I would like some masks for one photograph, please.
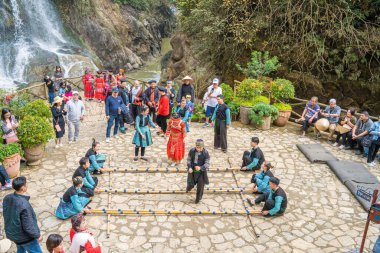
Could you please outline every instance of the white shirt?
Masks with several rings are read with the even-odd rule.
[[[95,241],[93,237],[93,236],[88,233],[84,232],[79,232],[74,235],[71,246],[70,245],[69,253],[79,253],[80,248],[81,246],[84,247],[88,240],[91,244],[94,248],[96,245]]]
[[[217,88],[213,90],[212,95],[213,97],[211,98],[208,96],[214,87],[213,88],[213,85],[209,86],[203,98],[204,101],[207,101],[207,106],[214,107],[216,107],[218,102],[216,98],[217,96],[222,94],[222,90],[221,87],[218,86]]]

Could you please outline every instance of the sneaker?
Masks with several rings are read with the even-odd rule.
[[[337,147],[339,146],[339,143],[336,142],[332,144],[332,146]]]
[[[355,155],[361,155],[363,153],[359,150],[356,150],[355,153]]]
[[[134,157],[133,161],[138,161],[138,157]]]
[[[110,142],[110,138],[106,138],[106,142],[109,143]]]
[[[119,135],[117,135],[112,136],[116,139],[120,138],[117,136]]]
[[[210,126],[209,123],[204,123],[203,127],[209,127]]]
[[[1,190],[7,190],[12,189],[12,183],[8,182],[10,183],[6,183],[3,187],[2,185]]]
[[[370,167],[373,167],[377,165],[373,162],[369,163],[366,164]]]
[[[329,139],[327,143],[334,146],[333,144],[336,144],[332,141],[330,140]]]
[[[345,145],[344,150],[351,150],[352,148],[350,146],[346,146]]]
[[[343,150],[344,148],[345,150],[345,146],[344,145],[340,145],[339,148]]]
[[[71,144],[74,142],[71,140],[70,139],[68,143]]]
[[[61,146],[57,144],[55,147],[57,149]]]
[[[63,146],[62,142],[60,145],[59,143],[60,147],[64,147]]]

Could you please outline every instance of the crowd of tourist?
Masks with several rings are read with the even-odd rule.
[[[153,145],[151,128],[155,128],[157,135],[167,138],[167,157],[172,166],[178,166],[185,157],[185,138],[190,132],[191,119],[194,112],[195,91],[192,83],[193,79],[189,76],[184,77],[177,92],[171,80],[166,81],[166,86],[157,86],[157,81],[151,80],[145,90],[136,79],[130,88],[123,68],[115,76],[112,70],[98,71],[95,76],[87,68],[83,77],[84,100],[94,100],[104,104],[107,126],[105,130],[105,142],[109,143],[112,137],[117,139],[129,129],[134,132],[131,142],[134,147],[134,161],[148,161],[145,155],[148,147]],[[101,144],[94,139],[91,146],[79,162],[79,166],[72,175],[72,184],[63,194],[55,213],[58,219],[71,219],[70,242],[69,252],[101,252],[101,245],[96,242],[86,223],[85,215],[91,213],[90,200],[98,191],[99,179],[95,176],[103,173],[107,155],[99,152]],[[302,123],[302,135],[306,135],[309,126],[318,124],[320,117],[328,120],[328,143],[341,149],[356,149],[356,154],[367,156],[368,166],[375,166],[375,158],[380,146],[380,120],[373,123],[366,111],[361,112],[358,120],[355,116],[355,109],[350,108],[342,119],[341,110],[335,99],[331,99],[328,106],[323,110],[318,106],[318,97],[312,97],[298,121]],[[0,181],[3,189],[13,188],[15,192],[7,195],[3,202],[3,212],[6,236],[17,245],[17,252],[42,252],[40,245],[42,238],[37,222],[37,218],[26,194],[28,185],[25,177],[18,177],[11,181],[4,168],[0,165]],[[266,160],[259,146],[260,141],[258,137],[252,137],[250,150],[243,152],[241,170],[254,172],[248,188],[258,197],[246,199],[250,206],[257,206],[264,202],[261,212],[264,217],[283,215],[287,207],[287,195],[280,185],[280,179],[273,175],[272,164]],[[68,143],[78,141],[80,125],[85,116],[85,106],[77,90],[73,90],[63,79],[61,68],[57,66],[53,78],[45,77],[56,138],[55,143],[57,148],[61,147],[66,123],[68,128]],[[227,134],[231,124],[231,113],[229,108],[224,102],[224,98],[219,79],[215,78],[205,92],[202,102],[205,108],[206,118],[203,127],[214,127],[214,149],[219,149],[224,153],[228,152]],[[202,200],[205,185],[210,183],[207,173],[210,166],[211,157],[202,139],[198,139],[187,155],[186,165],[188,172],[186,192],[190,192],[196,186],[196,204]],[[3,143],[16,142],[18,122],[8,109],[3,109],[2,116]],[[47,237],[46,246],[49,252],[63,253],[63,236],[56,234],[52,234]],[[316,140],[321,138],[321,130],[315,127]]]
[[[355,154],[364,158],[367,158],[367,165],[371,167],[376,166],[376,157],[380,147],[380,115],[378,121],[374,122],[370,119],[369,113],[365,111],[360,112],[357,119],[355,108],[349,108],[344,116],[341,115],[341,108],[336,103],[336,99],[330,99],[329,104],[324,110],[320,109],[317,97],[312,97],[306,105],[301,117],[296,121],[302,123],[302,135],[305,135],[310,125],[315,124],[314,131],[316,140],[321,139],[321,133],[318,127],[319,119],[327,119],[328,123],[326,129],[328,132],[328,143],[343,150],[355,150]]]

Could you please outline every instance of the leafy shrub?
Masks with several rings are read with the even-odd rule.
[[[227,104],[230,109],[231,115],[232,116],[236,118],[238,117],[240,110],[240,104],[236,102],[232,101]]]
[[[254,106],[254,102],[253,99],[249,100],[245,100],[238,98],[234,99],[233,102],[234,102],[240,106],[250,107]]]
[[[253,122],[258,125],[262,125],[264,121],[263,120],[264,117],[268,117],[271,116],[271,119],[272,121],[278,118],[279,112],[277,108],[272,105],[267,104],[263,103],[258,103],[250,110],[248,114],[248,118]]]
[[[229,84],[224,83],[223,82],[220,86],[222,90],[222,92],[224,96],[224,103],[228,104],[229,103],[233,100],[234,94],[233,90]]]
[[[260,96],[263,91],[264,87],[264,83],[256,79],[245,79],[237,86],[236,91],[236,97],[242,100],[243,101],[251,101],[255,97]]]
[[[5,159],[13,155],[18,153],[23,156],[22,151],[20,144],[16,143],[11,143],[9,144],[0,144],[0,162],[3,163]]]
[[[273,97],[275,101],[280,101],[286,99],[293,98],[295,94],[295,89],[291,81],[284,79],[278,78],[274,80],[270,88],[270,93],[272,98]]]
[[[275,71],[281,66],[276,56],[275,56],[271,58],[270,59],[269,52],[265,51],[264,53],[256,51],[251,52],[251,61],[247,64],[247,68],[243,68],[238,64],[236,65],[237,69],[243,73],[245,75],[250,78],[258,78],[264,76],[266,76]]]
[[[191,117],[195,120],[201,121],[204,117],[205,119],[205,112],[204,107],[200,104],[196,104],[195,108],[194,109],[193,117]]]
[[[253,99],[253,103],[256,104],[261,103],[270,104],[270,101],[268,97],[262,96],[258,96]]]
[[[23,118],[29,115],[37,117],[47,118],[51,118],[52,114],[51,113],[50,106],[47,101],[43,100],[36,100],[34,101],[29,103],[20,109],[20,117]]]
[[[52,123],[48,119],[43,117],[38,117],[29,115],[24,117],[20,124],[18,131],[18,136],[20,140],[21,145],[25,148],[29,148],[36,145],[48,143],[47,142],[54,137],[54,131]]]
[[[22,108],[32,101],[32,98],[30,94],[26,93],[21,93],[21,94],[14,96],[9,102],[9,108],[11,111],[13,115],[20,116]]]
[[[284,103],[274,103],[273,106],[274,106],[280,111],[288,111],[292,110],[292,106],[290,104]]]

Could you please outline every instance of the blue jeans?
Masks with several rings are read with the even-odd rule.
[[[25,252],[32,253],[43,253],[39,244],[38,240],[36,239],[34,239],[34,240],[28,243],[20,245],[16,245],[17,247],[17,253],[27,253]]]
[[[54,100],[55,94],[54,92],[52,93],[49,92],[48,95],[49,99],[49,103],[52,104]]]
[[[373,249],[373,253],[380,253],[380,235],[374,245]]]
[[[113,135],[117,135],[119,126],[119,116],[117,115],[109,115],[109,119],[108,121],[106,134],[106,138],[110,138],[111,129],[113,125],[114,120],[115,122],[114,132]]]
[[[0,165],[0,182],[3,187],[6,183],[10,183],[11,181],[8,174],[7,173],[4,167],[5,166]]]

